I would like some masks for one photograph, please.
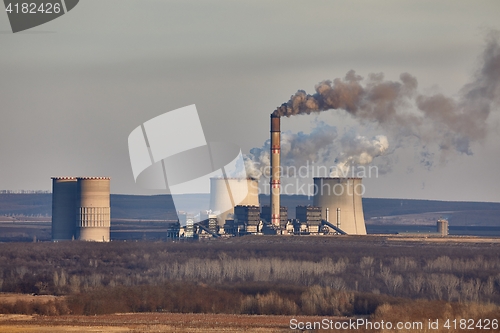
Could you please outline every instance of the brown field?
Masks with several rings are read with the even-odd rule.
[[[291,316],[236,315],[218,314],[189,314],[167,313],[136,313],[132,314],[118,314],[94,316],[46,316],[14,315],[0,315],[0,332],[131,332],[191,332],[195,333],[208,332],[290,332],[289,323]],[[323,319],[319,317],[295,316],[300,321],[317,321]]]
[[[500,243],[500,238],[498,237],[489,238],[485,237],[469,236],[450,236],[446,237],[434,236],[431,237],[427,236],[419,236],[415,237],[411,236],[406,236],[388,237],[385,235],[377,235],[380,237],[386,237],[387,241],[396,241],[421,242],[426,243],[424,242],[446,243],[450,244],[455,243],[482,243],[486,244],[490,243],[492,244],[496,243]],[[372,236],[377,237],[376,234]]]
[[[93,243],[75,242],[0,243],[0,312],[0,332],[290,332],[290,318],[305,318],[301,322],[319,322],[324,318],[369,318],[375,321],[419,321],[469,318],[475,321],[500,318],[500,249],[497,238],[459,237],[440,237],[388,236],[296,237],[272,237],[260,236],[193,242],[128,242]],[[442,329],[432,333],[453,333],[462,331]],[[357,333],[373,332],[360,328]]]
[[[14,293],[0,293],[0,304],[12,304],[18,301],[33,302],[44,303],[58,299],[61,300],[65,298],[65,296],[42,295],[21,294]]]

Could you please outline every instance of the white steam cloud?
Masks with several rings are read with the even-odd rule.
[[[335,166],[332,168],[330,176],[333,177],[347,177],[351,168],[360,165],[366,165],[372,163],[374,158],[384,155],[389,147],[389,143],[387,137],[383,135],[378,135],[371,139],[358,135],[352,130],[346,133],[341,139],[340,141],[342,153],[335,159]]]
[[[309,135],[302,132],[297,133],[293,133],[289,131],[285,132],[281,135],[281,167],[294,166],[298,167],[307,163],[324,163],[328,161],[334,152],[334,144],[337,137],[337,131],[335,127],[328,125],[323,122],[319,122]],[[270,157],[270,140],[267,140],[261,148],[254,148],[250,150],[250,154],[244,156],[245,163],[248,175],[253,178],[258,179],[263,175],[269,177]]]

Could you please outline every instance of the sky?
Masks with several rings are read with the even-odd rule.
[[[344,78],[351,69],[366,80],[371,73],[383,73],[386,80],[399,81],[400,73],[409,73],[418,80],[418,92],[424,94],[442,94],[459,100],[461,89],[474,78],[481,66],[487,35],[493,30],[500,30],[498,1],[387,1],[252,1],[82,0],[71,12],[43,25],[15,34],[11,32],[6,13],[0,13],[0,190],[50,190],[52,176],[110,176],[112,193],[131,194],[160,194],[143,188],[134,183],[127,143],[128,136],[137,126],[163,113],[196,103],[207,141],[227,141],[237,144],[245,154],[255,147],[262,147],[269,135],[269,114],[301,88],[311,94],[319,81]],[[439,159],[437,148],[427,141],[425,149],[436,156],[430,166],[421,163],[422,142],[414,141],[399,145],[375,123],[361,123],[342,110],[324,111],[319,114],[299,115],[282,119],[282,131],[310,133],[321,123],[335,128],[339,135],[352,132],[370,138],[379,135],[388,135],[389,151],[373,160],[374,165],[391,165],[382,175],[365,179],[366,197],[500,202],[499,177],[500,108],[495,103],[486,122],[485,135],[470,143],[470,154],[456,152]]]

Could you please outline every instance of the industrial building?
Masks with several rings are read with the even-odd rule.
[[[293,225],[295,234],[319,234],[322,230],[322,216],[321,207],[309,206],[296,206],[296,220]]]
[[[260,206],[245,206],[239,205],[234,208],[234,221],[239,225],[245,226],[246,232],[251,233],[258,233],[261,231]]]
[[[281,145],[280,112],[270,114],[270,205],[260,205],[258,180],[249,178],[210,178],[210,210],[200,212],[199,217],[190,215],[184,212],[178,212],[178,221],[166,224],[167,239],[241,236],[248,234],[289,235],[332,235],[343,234],[366,235],[366,230],[362,206],[362,178],[313,178],[315,189],[312,206],[296,206],[296,217],[293,221],[288,218],[288,208],[280,205],[281,186],[280,173]],[[110,177],[53,177],[53,206],[52,241],[77,240],[105,242],[110,240]]]
[[[284,228],[286,225],[288,221],[288,208],[283,206],[280,207],[277,221],[275,217],[274,216],[275,220],[273,224],[273,218],[272,214],[273,212],[271,206],[265,205],[266,206],[262,206],[262,210],[261,217],[264,221],[271,223],[272,226],[278,228]]]
[[[78,240],[102,242],[108,242],[110,239],[110,177],[53,177],[52,218],[52,241]]]

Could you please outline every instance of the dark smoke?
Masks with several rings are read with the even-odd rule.
[[[443,162],[448,152],[454,151],[468,155],[472,154],[471,142],[484,140],[488,131],[488,119],[492,109],[500,103],[500,32],[494,31],[487,36],[485,49],[482,55],[482,63],[473,80],[462,88],[457,99],[445,96],[441,94],[425,95],[419,93],[417,79],[408,73],[401,74],[398,82],[385,80],[383,74],[370,74],[366,81],[351,69],[343,79],[325,80],[315,86],[316,94],[310,95],[302,90],[297,91],[288,101],[274,111],[274,115],[290,117],[294,115],[314,113],[334,109],[343,109],[362,123],[370,122],[378,125],[398,138],[405,137],[413,137],[421,141],[422,146],[437,145]]]

